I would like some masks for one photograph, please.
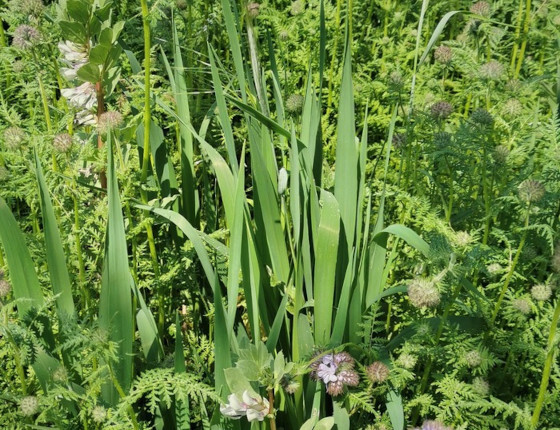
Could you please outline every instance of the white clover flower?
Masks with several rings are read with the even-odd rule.
[[[250,423],[251,422],[256,420],[263,421],[269,411],[270,406],[268,400],[256,394],[251,395],[247,389],[242,394],[241,401],[235,393],[228,396],[228,404],[220,406],[220,411],[223,415],[233,419],[239,419],[245,415]]]

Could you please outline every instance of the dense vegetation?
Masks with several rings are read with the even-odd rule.
[[[347,0],[122,0],[0,0],[0,427],[10,429],[333,429],[560,429],[559,295],[560,265],[560,3],[546,0],[447,1]]]

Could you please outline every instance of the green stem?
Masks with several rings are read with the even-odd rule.
[[[523,39],[519,53],[519,56],[517,62],[517,66],[514,73],[513,78],[516,79],[519,77],[520,70],[522,66],[525,51],[527,44],[527,40],[531,18],[531,0],[526,0],[525,20],[523,30]]]
[[[527,228],[529,224],[529,211],[530,207],[531,206],[527,207],[527,212],[524,225],[525,227],[516,253],[512,262],[511,266],[501,290],[492,315],[490,322],[490,326],[493,326],[500,309],[502,302],[508,287],[511,280],[520,256],[527,237]]]
[[[255,30],[253,24],[253,19],[247,14],[246,22],[247,36],[249,44],[250,57],[253,74],[254,83],[257,91],[257,96],[261,109],[264,114],[269,115],[268,105],[267,107],[263,93],[263,88],[261,79],[261,75],[258,57],[257,42],[256,43]]]
[[[25,372],[22,364],[21,363],[20,352],[9,330],[5,330],[5,334],[8,340],[11,344],[13,349],[12,350],[14,353],[14,360],[16,367],[22,390],[22,394],[25,395],[27,394],[27,386],[25,376]]]
[[[554,355],[556,351],[555,344],[554,346],[557,327],[560,317],[560,299],[556,302],[556,307],[553,316],[547,344],[547,354],[543,371],[539,392],[531,421],[532,428],[536,429],[543,406],[546,394],[552,367],[554,360]]]
[[[126,395],[119,382],[115,376],[111,365],[109,364],[108,363],[108,367],[111,379],[121,399],[125,399]],[[139,430],[139,426],[133,409],[132,406],[128,406],[127,410],[132,422],[134,430]]]
[[[518,41],[520,36],[521,31],[523,8],[523,1],[525,0],[520,0],[518,10],[516,24],[515,32],[514,41],[511,58],[510,67],[511,72],[514,72],[515,63],[517,56],[517,54],[519,47]]]

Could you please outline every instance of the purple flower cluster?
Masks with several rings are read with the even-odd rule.
[[[341,353],[321,355],[311,364],[311,370],[310,374],[311,378],[318,381],[321,380],[326,385],[327,391],[330,395],[335,396],[342,394],[347,386],[356,387],[359,383],[359,377],[357,373],[354,369],[355,363],[354,359],[346,351]]]

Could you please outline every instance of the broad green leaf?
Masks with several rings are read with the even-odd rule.
[[[77,73],[77,76],[82,79],[91,83],[95,83],[99,81],[101,77],[99,66],[90,62],[89,62],[80,67]]]
[[[387,400],[386,405],[389,416],[394,430],[404,430],[405,426],[404,411],[403,409],[402,398],[394,389],[390,389],[387,395]]]

